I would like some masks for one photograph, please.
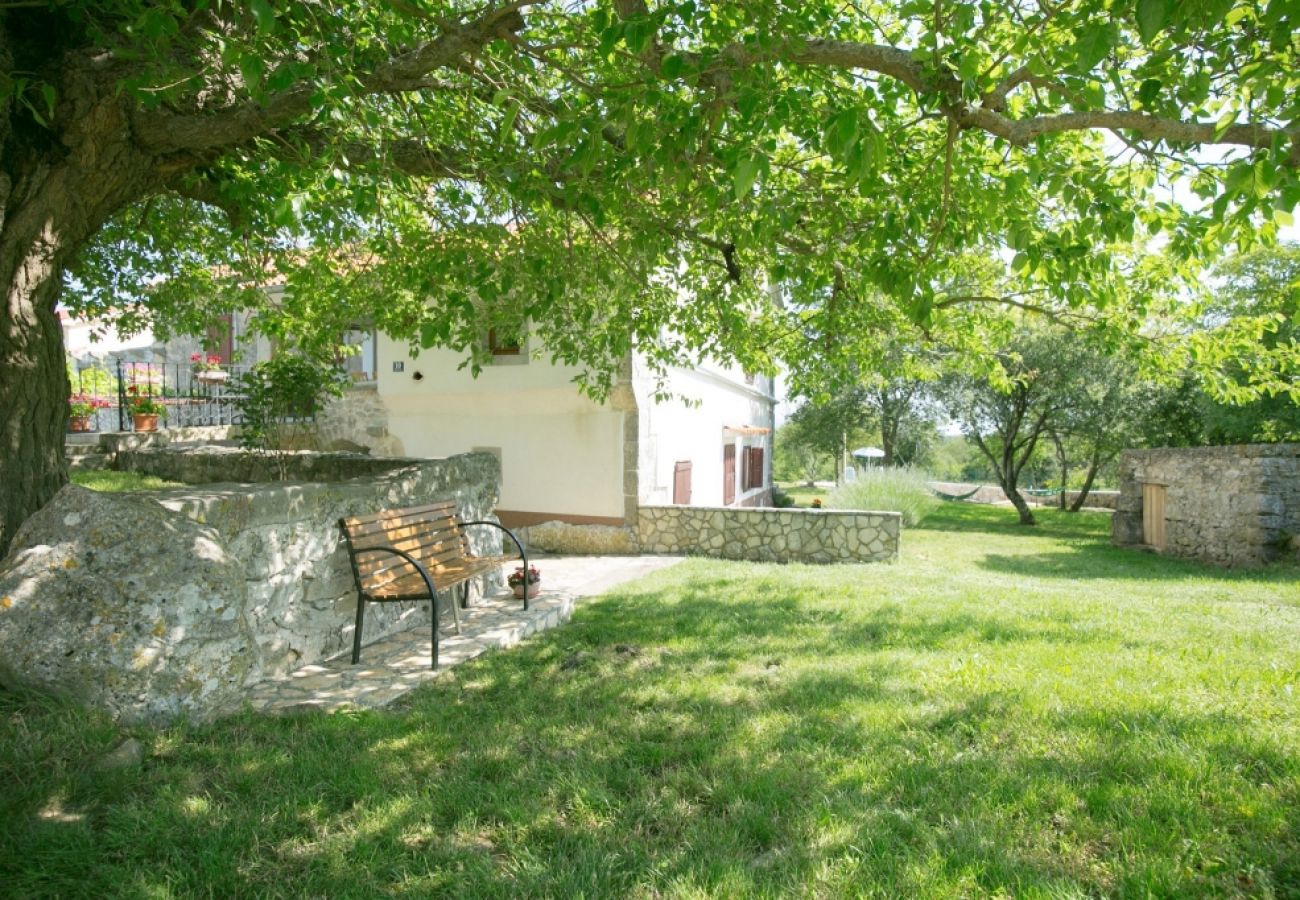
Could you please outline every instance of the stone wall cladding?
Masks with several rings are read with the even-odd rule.
[[[426,460],[375,476],[332,483],[223,484],[155,492],[100,494],[69,485],[20,529],[10,555],[0,565],[0,683],[31,686],[76,696],[124,721],[165,721],[183,713],[198,721],[238,707],[249,684],[346,650],[351,645],[356,597],[350,566],[336,521],[342,516],[454,498],[467,518],[491,519],[499,484],[499,465],[490,454],[468,454],[443,460]],[[367,608],[365,642],[430,620],[428,602],[409,604],[372,604]],[[496,552],[498,530],[479,527],[470,536],[475,553]]]
[[[401,456],[404,452],[402,442],[390,433],[388,427],[388,412],[383,399],[373,384],[351,387],[331,402],[317,415],[315,424],[316,436],[321,448],[325,450],[359,450],[378,456]]]
[[[901,515],[896,512],[667,506],[641,506],[638,524],[639,540],[644,553],[701,555],[731,559],[777,562],[837,563],[897,560],[900,551]]]
[[[1229,566],[1256,566],[1297,554],[1300,537],[1300,444],[1254,444],[1195,448],[1167,448],[1125,451],[1120,460],[1120,494],[1112,524],[1112,542],[1122,546],[1143,545],[1143,482],[1166,484],[1166,553]]]
[[[529,551],[535,550],[556,554],[599,555],[638,555],[640,550],[634,528],[616,526],[572,524],[559,521],[552,521],[525,527],[513,529]]]

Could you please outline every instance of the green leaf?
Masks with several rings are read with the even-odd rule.
[[[1168,25],[1172,5],[1171,0],[1137,0],[1136,13],[1139,35],[1144,43],[1150,45],[1164,28]]]
[[[1163,83],[1158,79],[1154,78],[1150,78],[1142,82],[1138,90],[1138,98],[1144,107],[1149,107],[1154,103],[1163,87]]]
[[[1109,53],[1116,39],[1115,29],[1111,24],[1091,23],[1079,34],[1074,47],[1077,72],[1086,73],[1095,68]]]
[[[749,195],[763,165],[764,158],[757,155],[743,155],[737,159],[733,171],[733,179],[735,196],[738,201]]]
[[[257,24],[258,31],[264,33],[274,30],[276,23],[275,11],[269,0],[251,0],[250,6]]]
[[[668,54],[662,60],[660,66],[660,75],[665,79],[670,80],[674,80],[680,77],[686,69],[686,62],[684,57],[679,54]]]
[[[858,109],[849,108],[839,112],[830,118],[824,132],[824,142],[826,151],[835,159],[842,160],[848,156],[850,150],[858,140],[859,132]]]

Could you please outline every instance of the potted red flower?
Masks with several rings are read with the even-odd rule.
[[[530,566],[526,570],[521,566],[508,576],[507,581],[517,599],[533,599],[540,591],[541,572],[534,566]]]
[[[229,378],[229,374],[221,368],[222,362],[221,356],[214,354],[205,354],[196,352],[191,354],[190,359],[192,368],[195,373],[195,378],[200,382],[213,384],[225,382]]]
[[[107,400],[82,393],[76,393],[69,396],[69,430],[73,432],[91,432],[91,419],[98,409],[106,408],[110,405]]]
[[[138,432],[152,432],[157,430],[159,417],[166,414],[166,408],[152,393],[152,388],[147,385],[143,391],[140,385],[132,384],[127,389],[127,400],[133,422],[133,429]]]

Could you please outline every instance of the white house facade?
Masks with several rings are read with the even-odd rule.
[[[498,516],[509,526],[530,526],[553,521],[574,525],[635,526],[638,505],[673,503],[722,506],[763,505],[770,501],[771,442],[774,404],[771,379],[711,365],[670,371],[664,388],[679,399],[655,401],[656,380],[637,357],[625,363],[625,378],[604,404],[580,394],[575,384],[578,369],[528,357],[527,351],[502,353],[476,377],[460,365],[463,355],[450,350],[427,350],[411,356],[407,344],[380,337],[376,343],[377,392],[387,413],[387,431],[408,456],[443,456],[473,450],[492,452],[502,461],[502,482]]]

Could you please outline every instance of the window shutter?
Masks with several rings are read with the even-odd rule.
[[[750,490],[763,487],[764,483],[764,449],[759,447],[746,448],[746,453],[744,479],[745,489]]]

